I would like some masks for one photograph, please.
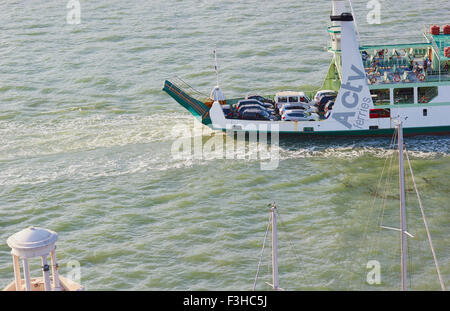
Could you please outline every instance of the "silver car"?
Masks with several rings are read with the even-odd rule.
[[[320,120],[320,116],[318,114],[314,113],[310,113],[303,110],[288,110],[283,114],[282,115],[281,120],[284,121],[318,121]]]
[[[280,115],[284,114],[286,111],[293,110],[303,110],[306,112],[312,113],[313,112],[317,112],[317,107],[311,105],[299,103],[287,103],[283,105],[282,105],[279,110]]]

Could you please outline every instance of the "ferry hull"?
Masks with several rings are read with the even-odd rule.
[[[329,131],[313,132],[283,131],[278,133],[280,137],[303,137],[307,138],[318,137],[350,137],[354,138],[375,137],[390,137],[394,134],[395,130],[394,128],[390,129],[362,130]],[[450,135],[450,126],[439,126],[437,127],[430,127],[408,128],[404,128],[404,135],[409,137],[414,136],[428,136],[426,135],[435,136],[445,136]],[[245,133],[256,132],[254,131],[245,131],[231,130],[232,133],[245,132]],[[269,131],[266,133],[270,134],[274,132],[273,131]],[[228,130],[222,129],[223,132],[227,132]],[[267,131],[255,131],[258,132],[265,132]]]
[[[279,126],[276,130],[280,136],[315,137],[388,137],[393,135],[395,128],[392,120],[385,120],[383,126],[377,129],[347,130],[339,130],[331,128],[327,130],[315,130],[311,132],[303,131],[298,129],[311,127],[314,128],[317,123],[320,124],[327,121],[309,122],[299,122],[295,127],[295,122],[283,122],[275,121],[269,122],[261,121],[233,120],[221,118],[221,124],[214,126],[210,118],[211,110],[202,102],[190,96],[179,87],[169,81],[165,81],[163,90],[189,111],[197,119],[205,125],[214,130],[238,132],[270,132],[274,131],[274,125]],[[430,135],[450,135],[450,125],[444,125],[436,126],[427,125],[423,126],[416,126],[404,127],[404,136]],[[436,115],[446,115],[448,111],[439,111]],[[256,130],[245,130],[253,127]],[[438,107],[439,110],[444,107]],[[261,127],[262,123],[265,127]]]

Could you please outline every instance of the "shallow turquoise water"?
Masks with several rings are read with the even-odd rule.
[[[81,2],[81,25],[66,25],[67,4],[60,1],[5,1],[0,4],[0,208],[0,288],[13,279],[12,263],[6,241],[8,236],[30,225],[45,227],[59,232],[58,253],[62,275],[71,273],[66,264],[75,259],[81,266],[81,282],[89,290],[246,290],[252,288],[269,212],[268,204],[275,201],[280,211],[279,236],[280,286],[290,290],[394,290],[399,288],[399,238],[395,232],[378,230],[377,225],[381,205],[379,197],[372,208],[377,183],[389,151],[389,139],[299,141],[287,138],[280,142],[280,166],[274,171],[261,171],[259,160],[174,158],[171,152],[172,144],[180,137],[173,130],[175,124],[193,129],[195,123],[191,115],[160,90],[164,79],[179,76],[204,93],[208,93],[215,82],[211,50],[217,44],[222,87],[227,97],[239,96],[251,91],[270,93],[280,90],[319,85],[326,74],[331,57],[324,49],[327,43],[326,25],[330,9],[329,0],[312,4],[308,1],[211,1],[207,0],[114,2],[110,1]],[[406,139],[446,285],[450,279],[449,204],[450,139],[446,137],[422,137]],[[422,24],[450,22],[445,0],[435,1],[424,6],[421,1],[397,2],[385,0],[382,6],[382,25],[368,25],[365,19],[367,1],[353,1],[362,38],[380,36],[391,42],[398,37],[421,36]],[[417,238],[410,242],[410,280],[413,290],[438,290],[439,286],[410,182],[408,224]],[[378,260],[381,265],[382,285],[374,286],[365,285],[368,259]],[[398,204],[393,190],[384,210],[384,225],[398,227]],[[257,289],[268,289],[263,281],[270,281],[269,253],[267,248]],[[34,275],[40,274],[35,263]]]

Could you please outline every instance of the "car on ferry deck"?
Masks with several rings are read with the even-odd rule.
[[[233,112],[230,105],[221,105],[221,107],[224,113],[226,119],[227,118],[232,118],[233,116]]]
[[[330,96],[326,95],[321,97],[319,102],[314,105],[318,108],[318,112],[325,112],[325,108],[327,104],[331,101],[331,102],[335,102],[336,98],[335,96]]]
[[[322,97],[326,96],[330,97],[330,96],[335,98],[336,96],[337,98],[337,92],[332,90],[319,90],[314,97],[314,101],[317,103],[319,103],[321,101]]]
[[[248,109],[244,111],[243,111],[241,115],[240,116],[241,119],[248,120],[262,120],[269,121],[275,120],[275,116],[272,115],[268,112],[264,110],[258,109]]]
[[[270,114],[273,114],[274,110],[269,108],[265,108],[259,105],[255,104],[251,105],[244,105],[239,107],[236,111],[236,112],[239,117],[244,111],[251,109],[256,109],[266,111]]]
[[[246,96],[246,100],[253,99],[257,100],[263,103],[268,103],[272,105],[273,106],[275,102],[272,100],[256,94],[254,95],[248,95]]]
[[[281,120],[284,121],[318,121],[320,120],[320,116],[318,114],[314,113],[310,113],[303,110],[288,110],[282,115]]]
[[[256,104],[261,106],[267,109],[267,108],[269,109],[273,108],[273,105],[269,103],[262,102],[258,100],[254,99],[248,99],[244,100],[241,100],[233,106],[237,111],[241,106],[248,105],[254,105]]]
[[[276,93],[275,98],[275,107],[279,109],[285,104],[289,104],[300,103],[306,104],[311,102],[310,98],[303,92],[283,91],[285,92],[280,92]]]
[[[318,111],[317,107],[310,105],[299,103],[286,103],[288,104],[284,104],[279,110],[280,115],[282,115],[285,111],[292,110],[303,110],[307,112],[316,112]]]
[[[331,111],[334,104],[335,103],[334,100],[330,100],[325,106],[324,108],[324,112],[327,113],[329,111]]]

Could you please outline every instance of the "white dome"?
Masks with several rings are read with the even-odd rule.
[[[32,226],[14,234],[7,239],[8,246],[12,248],[13,252],[22,253],[22,251],[26,253],[30,251],[45,248],[46,250],[49,246],[53,246],[57,240],[58,236],[56,232],[38,227],[34,227]]]

